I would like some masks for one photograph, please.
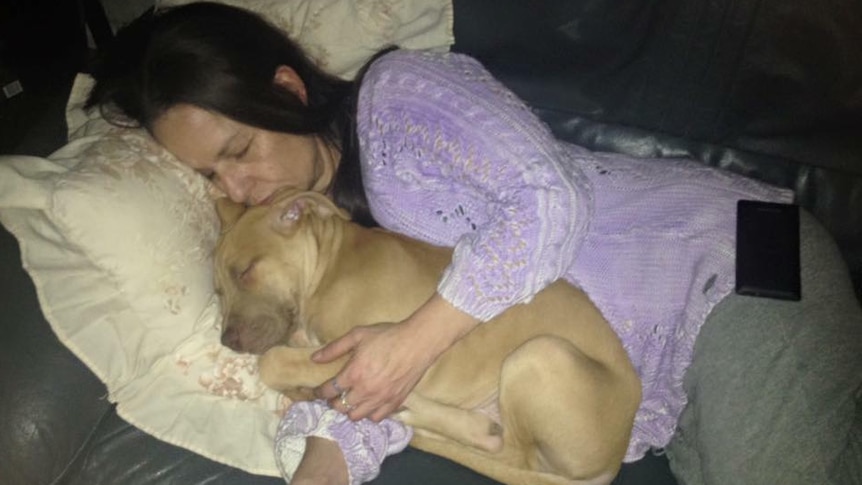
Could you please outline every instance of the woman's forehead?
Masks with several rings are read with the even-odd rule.
[[[187,104],[179,104],[165,111],[153,124],[153,134],[156,140],[183,162],[196,169],[206,169],[218,160],[227,156],[233,141],[243,132],[240,124],[221,115]]]

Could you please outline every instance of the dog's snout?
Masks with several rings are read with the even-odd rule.
[[[231,313],[226,319],[221,337],[221,344],[239,353],[261,354],[273,346],[286,341],[285,335],[286,327],[283,321],[276,316],[268,313],[264,314],[257,314]]]
[[[238,329],[234,326],[229,326],[223,331],[221,338],[221,344],[235,351],[239,352],[243,351],[241,343],[240,333]]]

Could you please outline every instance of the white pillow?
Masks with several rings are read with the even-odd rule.
[[[24,267],[33,279],[43,312],[58,337],[105,383],[121,417],[160,439],[195,451],[214,460],[260,474],[279,476],[271,451],[275,428],[287,402],[258,382],[255,357],[235,353],[219,344],[220,316],[212,285],[211,253],[217,237],[218,223],[205,180],[174,160],[141,131],[121,130],[104,135],[83,137],[46,158],[18,156],[0,156],[0,221],[19,239]]]
[[[222,3],[244,8],[258,13],[288,33],[290,37],[302,46],[306,52],[320,66],[332,74],[345,78],[352,78],[368,59],[383,48],[394,45],[407,49],[423,49],[446,50],[454,43],[453,28],[454,14],[451,0],[216,0]],[[156,0],[156,9],[190,3],[196,0]]]

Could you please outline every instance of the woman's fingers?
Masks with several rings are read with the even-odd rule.
[[[338,382],[338,376],[322,384],[315,389],[315,394],[318,398],[328,400],[330,401],[338,397],[349,389],[341,386]]]
[[[338,338],[327,344],[322,348],[311,355],[312,360],[317,363],[327,363],[335,360],[351,352],[361,340],[360,334],[361,328],[354,328],[343,336]]]
[[[476,326],[479,320],[459,310],[435,294],[432,298],[407,320],[396,323],[381,323],[354,328],[342,337],[333,341],[312,355],[313,362],[324,363],[349,355],[350,357],[337,376],[318,387],[315,391],[319,397],[326,399],[333,408],[345,413],[353,420],[365,418],[380,421],[398,409],[428,369],[440,355],[456,341]]]
[[[325,382],[315,390],[317,396],[327,400],[333,408],[345,413],[353,420],[368,418],[379,421],[396,411],[433,361],[433,357],[427,358],[422,340],[417,341],[411,332],[402,324],[382,323],[356,328],[318,351],[313,357],[315,362],[327,362],[350,354],[349,359],[337,376]]]
[[[378,422],[389,416],[396,408],[388,403],[378,406],[371,404],[370,401],[356,402],[356,398],[351,396],[351,392],[348,390],[329,400],[329,403],[332,408],[348,415],[349,418],[354,421],[367,418],[373,421]]]

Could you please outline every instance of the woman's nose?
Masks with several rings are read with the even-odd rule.
[[[232,201],[245,204],[248,203],[248,198],[250,194],[251,184],[248,178],[239,173],[235,170],[227,170],[219,175],[219,179],[221,188],[228,196]]]

